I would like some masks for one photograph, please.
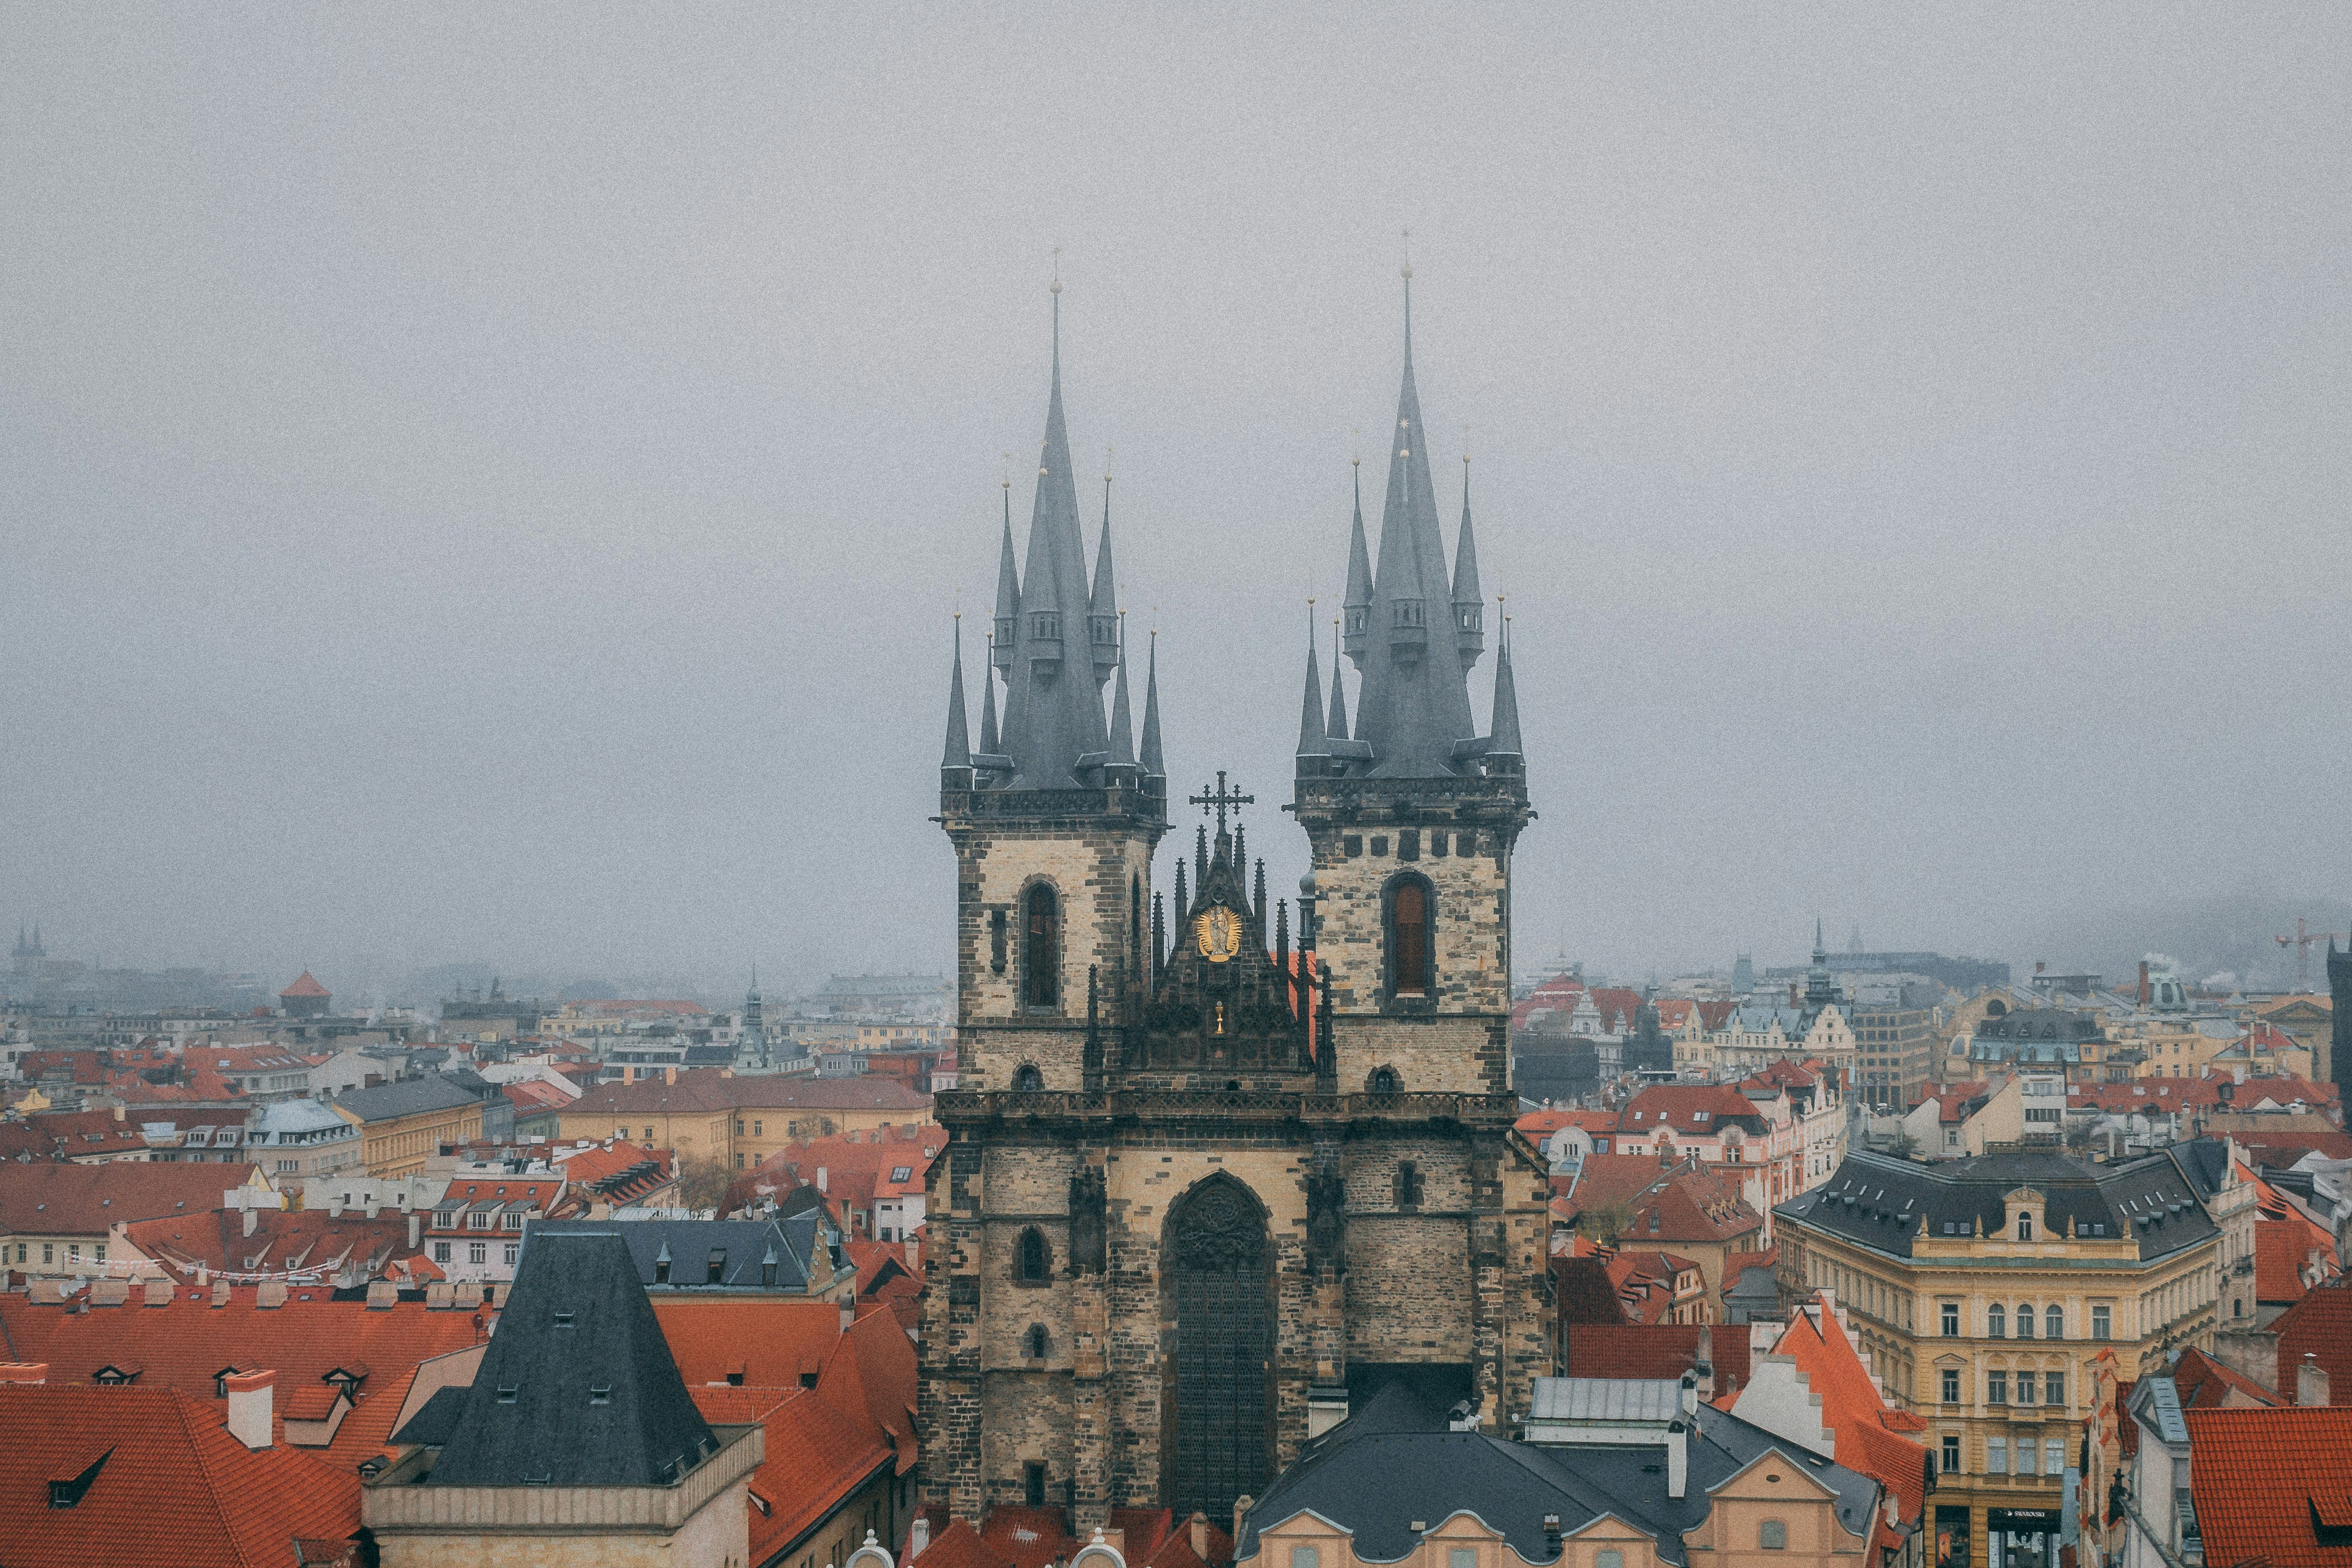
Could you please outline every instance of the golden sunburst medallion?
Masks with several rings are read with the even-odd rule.
[[[1232,910],[1220,906],[1204,910],[1196,920],[1196,937],[1199,952],[1213,963],[1223,963],[1232,959],[1240,950],[1241,924],[1237,915]]]

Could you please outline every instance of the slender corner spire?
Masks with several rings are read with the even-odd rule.
[[[1156,627],[1150,634],[1148,650],[1147,685],[1139,755],[1139,763],[1146,776],[1164,778],[1166,773],[1162,751],[1159,703],[1156,677]]]
[[[1815,964],[1825,964],[1826,953],[1822,918],[1817,914],[1816,928],[1816,937],[1813,948],[1812,960]]]
[[[1465,450],[1464,457],[1463,504],[1452,581],[1452,605],[1457,647],[1465,670],[1475,665],[1483,651],[1483,595],[1480,585],[1469,494],[1469,457]]]
[[[1340,640],[1340,620],[1334,617],[1334,658],[1331,679],[1327,736],[1331,739],[1349,739],[1351,733],[1347,710],[1341,665]]]
[[[1509,627],[1506,618],[1498,647],[1490,729],[1489,756],[1519,756],[1524,753],[1510,650]]]
[[[1316,642],[1313,612],[1314,602],[1311,597],[1308,601],[1308,657],[1306,672],[1299,736],[1295,753],[1301,759],[1318,758],[1329,755]]]
[[[1106,448],[1103,513],[1092,584],[1089,608],[1089,635],[1094,668],[1098,685],[1121,663],[1122,657],[1110,524],[1110,497],[1112,475],[1109,469],[1110,448]]]
[[[1129,686],[1123,640],[1124,616],[1116,616],[1119,637],[1119,656],[1116,666],[1114,697],[1109,733],[1111,763],[1116,765],[1134,765],[1136,761]]]
[[[994,648],[992,637],[991,667],[983,668],[983,709],[981,734],[981,754],[992,757],[1002,755],[995,691],[995,677],[993,672]]]
[[[967,720],[964,676],[961,654],[961,611],[955,616],[954,652],[945,745],[941,766],[946,769],[971,768],[971,763]]]
[[[999,670],[1011,670],[1015,655],[1020,602],[1020,584],[1010,521],[1010,474],[1003,480],[1003,517],[1000,553],[1000,569],[991,643],[991,660]]]
[[[1344,652],[1361,670],[1369,641],[1369,625],[1373,596],[1373,579],[1361,507],[1360,486],[1360,455],[1352,459],[1354,501],[1344,610]]]

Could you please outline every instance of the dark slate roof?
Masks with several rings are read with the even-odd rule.
[[[609,1224],[534,1226],[498,1327],[425,1484],[440,1486],[649,1486],[671,1484],[719,1449],[719,1439],[693,1404],[620,1235]]]
[[[1776,1207],[1775,1215],[1893,1256],[1909,1258],[1922,1215],[1935,1235],[2000,1235],[2007,1223],[2005,1195],[2028,1185],[2045,1194],[2048,1226],[2061,1237],[2070,1220],[2079,1236],[2133,1237],[2145,1261],[2210,1240],[2219,1234],[2189,1181],[2165,1152],[2114,1164],[2095,1164],[2052,1152],[2007,1152],[1926,1164],[1860,1152],[1850,1154],[1823,1186]]]
[[[2166,1152],[2179,1166],[2200,1199],[2210,1199],[2227,1184],[2230,1173],[2230,1158],[2224,1141],[2212,1137],[2201,1137],[2170,1145]]]
[[[350,1089],[333,1102],[359,1116],[363,1122],[377,1122],[416,1114],[478,1104],[478,1097],[436,1074],[423,1078]]]
[[[1553,1562],[1560,1552],[1547,1541],[1543,1518],[1555,1513],[1570,1534],[1605,1512],[1651,1535],[1664,1562],[1685,1565],[1684,1536],[1703,1521],[1710,1509],[1709,1491],[1771,1451],[1836,1492],[1838,1520],[1856,1538],[1867,1540],[1879,1502],[1880,1484],[1704,1403],[1694,1418],[1685,1497],[1669,1499],[1661,1449],[1638,1447],[1556,1447],[1444,1430],[1444,1419],[1402,1385],[1392,1384],[1349,1420],[1310,1443],[1246,1515],[1235,1561],[1255,1553],[1257,1532],[1307,1510],[1353,1532],[1353,1550],[1364,1561],[1385,1562],[1403,1558],[1420,1542],[1413,1521],[1433,1524],[1465,1509],[1500,1532],[1524,1561]]]
[[[638,1280],[643,1288],[805,1290],[812,1259],[835,1240],[819,1208],[813,1206],[799,1213],[771,1219],[738,1220],[614,1219],[604,1226],[621,1236]],[[708,1279],[712,1254],[720,1254],[721,1279],[714,1283]],[[763,1269],[772,1258],[777,1267],[773,1284],[765,1284]],[[665,1280],[660,1265],[666,1260],[670,1265]]]

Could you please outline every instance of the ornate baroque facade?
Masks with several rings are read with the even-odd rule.
[[[951,692],[939,819],[957,855],[961,1088],[936,1100],[950,1141],[930,1194],[920,1394],[928,1500],[971,1519],[1000,1504],[1067,1505],[1080,1531],[1108,1524],[1112,1508],[1163,1505],[1226,1521],[1318,1433],[1389,1377],[1411,1377],[1495,1430],[1527,1411],[1532,1378],[1550,1373],[1546,1162],[1515,1130],[1507,1058],[1510,859],[1529,810],[1507,647],[1498,646],[1492,723],[1477,734],[1466,683],[1486,636],[1467,498],[1449,572],[1412,378],[1410,328],[1377,576],[1357,509],[1342,646],[1360,673],[1355,725],[1336,668],[1327,701],[1310,648],[1291,809],[1309,837],[1314,872],[1297,906],[1269,900],[1224,778],[1192,799],[1210,812],[1162,894],[1152,866],[1171,807],[1152,658],[1138,741],[1112,573],[1108,500],[1089,578],[1064,422],[1058,349],[1026,553],[1016,568],[1008,493],[979,742],[971,741],[960,649]]]

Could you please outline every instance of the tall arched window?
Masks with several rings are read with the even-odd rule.
[[[1039,1227],[1028,1226],[1021,1233],[1016,1261],[1016,1278],[1024,1283],[1044,1283],[1050,1278],[1050,1253],[1046,1239]]]
[[[1997,1339],[2006,1337],[2006,1316],[2004,1308],[1999,1304],[1993,1304],[1987,1309],[1987,1337]]]
[[[1024,896],[1023,928],[1023,1002],[1032,1008],[1051,1009],[1059,1007],[1060,918],[1057,896],[1052,885],[1042,882],[1033,886]]]
[[[1014,1072],[1012,1087],[1015,1092],[1041,1092],[1045,1086],[1040,1069],[1033,1064],[1024,1063]]]
[[[1043,1324],[1033,1324],[1027,1331],[1027,1353],[1030,1360],[1042,1361],[1046,1358],[1049,1346],[1049,1337],[1046,1330]]]
[[[2053,1303],[2046,1308],[2044,1316],[2046,1338],[2054,1341],[2064,1339],[2063,1308],[2058,1304]]]
[[[2035,1310],[2030,1303],[2021,1303],[2016,1310],[2017,1326],[2016,1337],[2021,1340],[2034,1338],[2035,1320]]]
[[[1418,875],[1410,874],[1398,877],[1389,887],[1386,900],[1388,990],[1392,998],[1426,998],[1433,991],[1434,895],[1430,884]]]

